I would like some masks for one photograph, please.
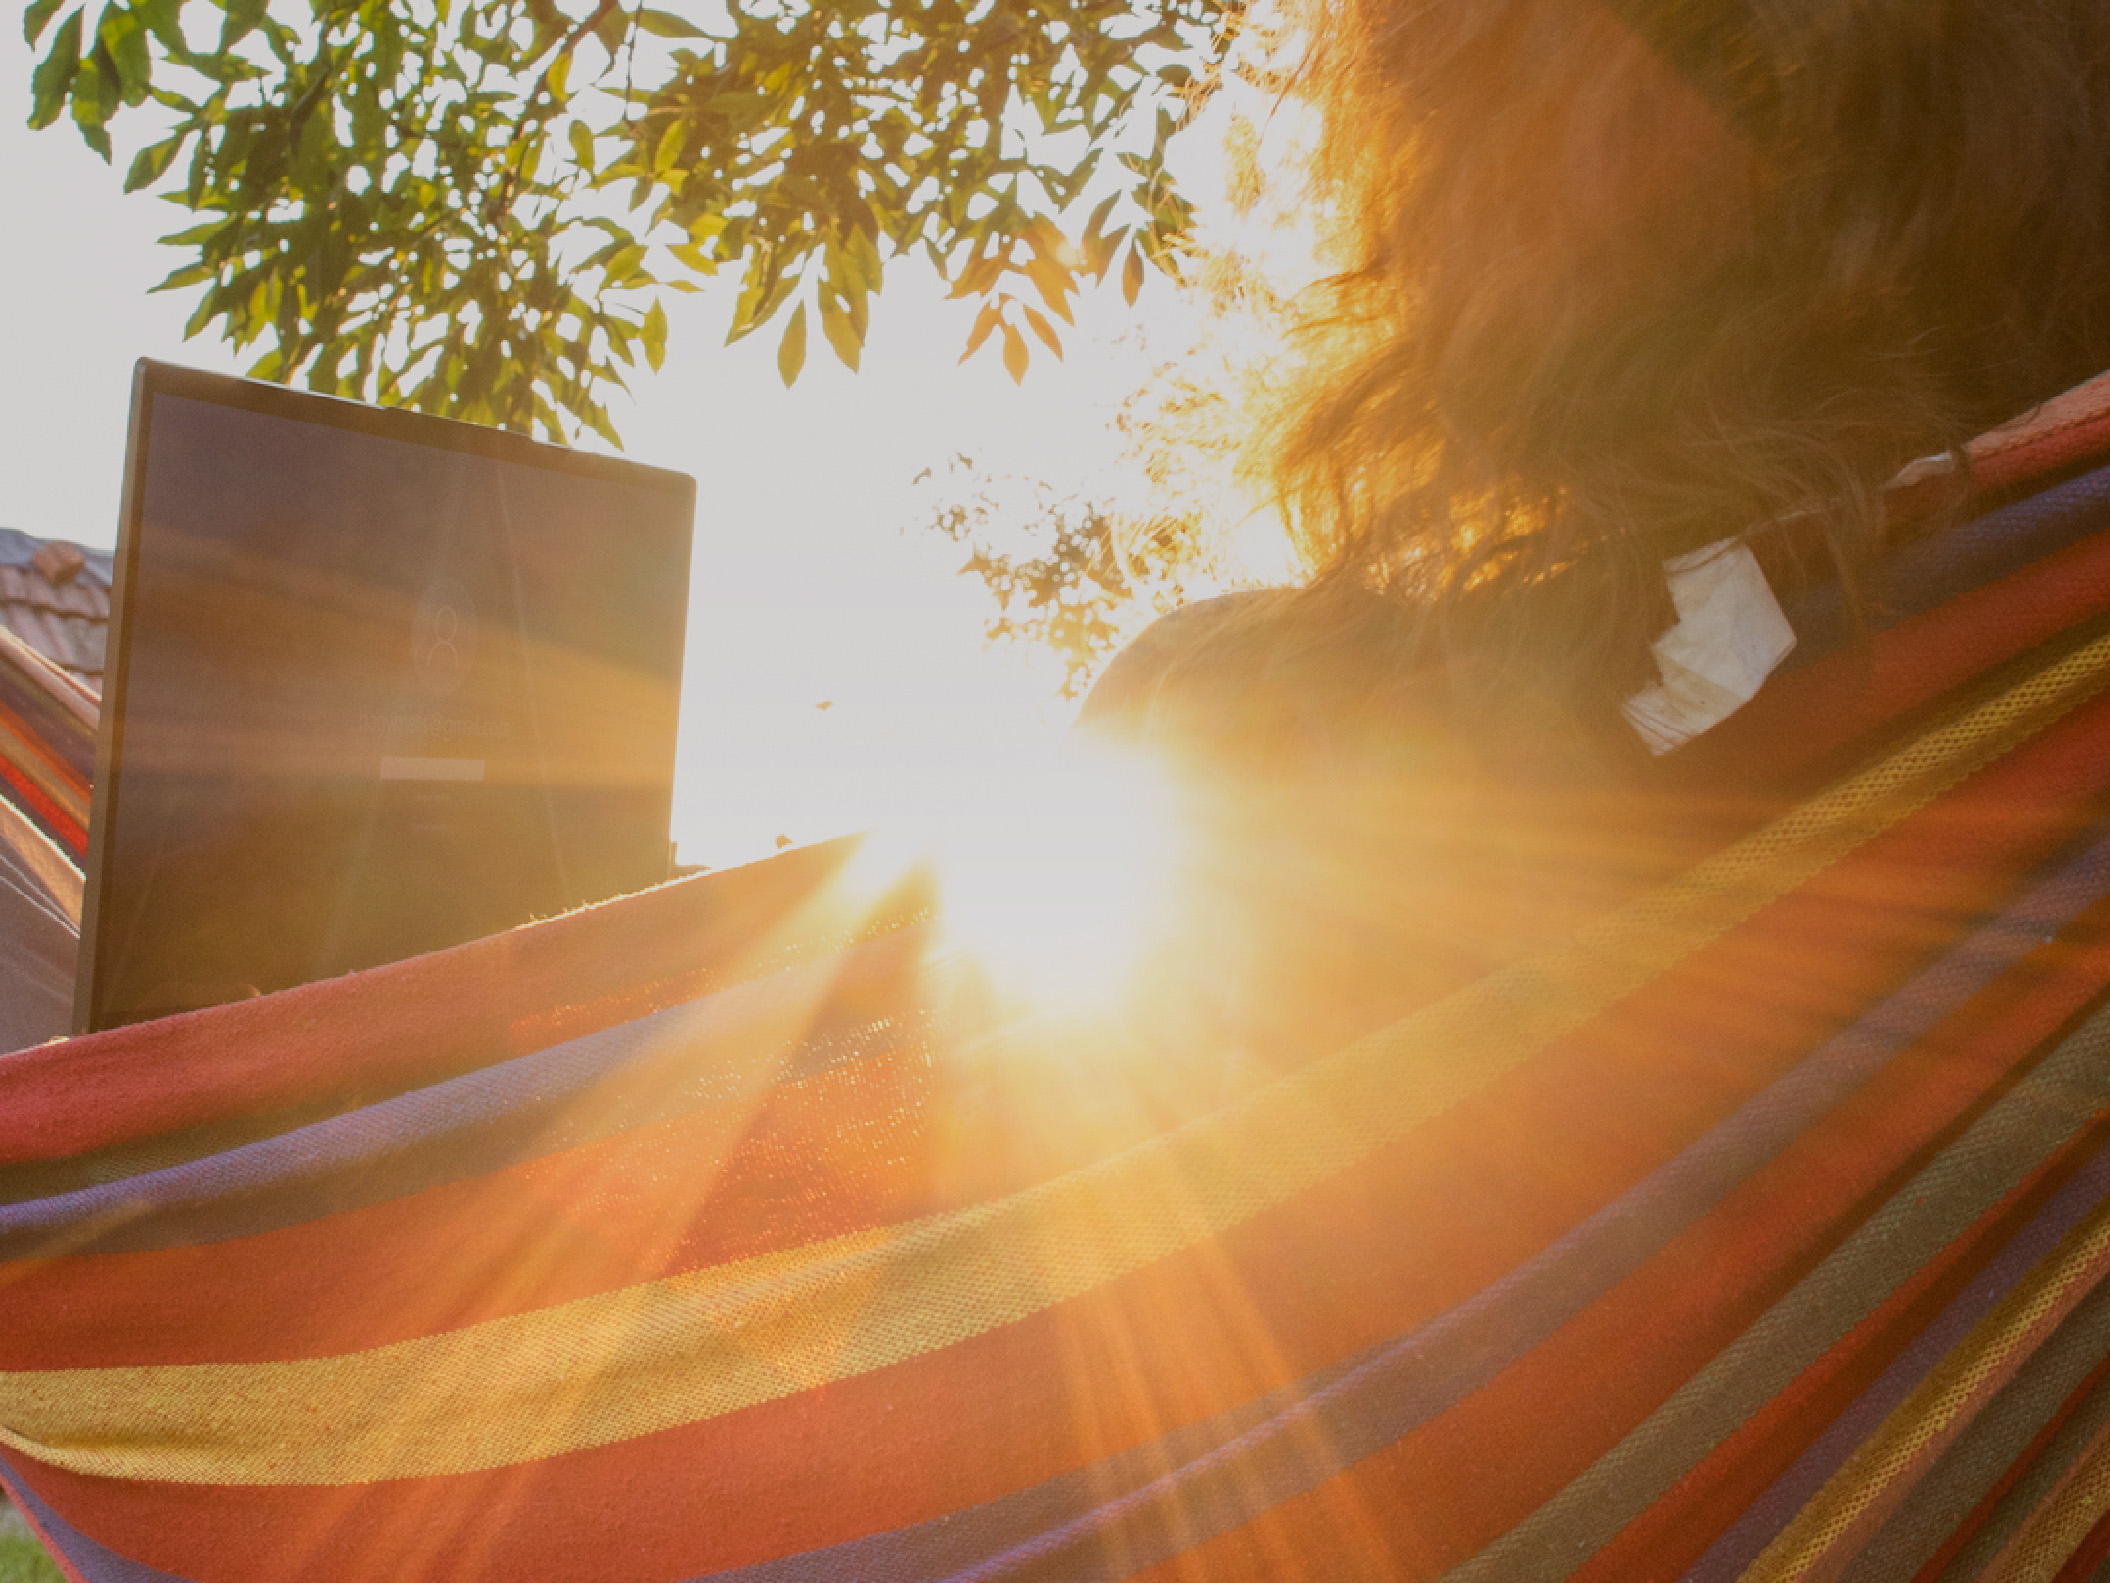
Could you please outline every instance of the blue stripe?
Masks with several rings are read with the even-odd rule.
[[[789,1042],[773,1079],[784,1081],[917,1044],[922,1036],[914,1021],[898,1014],[848,1026],[814,1028],[834,982],[850,970],[886,961],[901,943],[889,937],[746,984],[198,1161],[51,1197],[0,1206],[0,1262],[63,1252],[122,1252],[229,1240],[424,1191],[734,1098],[754,1087],[713,1059],[714,1048],[790,1008],[811,1007],[802,1037]],[[595,1089],[603,1103],[584,1107],[579,1099]]]
[[[86,1583],[192,1583],[186,1579],[151,1567],[117,1554],[78,1531],[32,1491],[5,1458],[0,1456],[0,1468],[10,1493]]]
[[[1869,619],[1877,630],[1939,606],[1960,595],[2008,575],[2110,525],[2110,467],[2106,467],[1906,546],[1886,558],[1869,591],[1874,608]],[[1848,637],[1840,588],[1834,581],[1783,600],[1783,608],[1798,639],[1788,669],[1804,667],[1843,647]]]
[[[2062,858],[2011,906],[1637,1185],[1497,1282],[1420,1328],[1313,1374],[1296,1384],[1143,1446],[998,1500],[885,1534],[711,1576],[718,1583],[974,1583],[998,1578],[1115,1579],[1131,1575],[1303,1493],[1398,1440],[1488,1383],[1694,1222],[1880,1070],[2110,891],[2110,836],[2097,832]]]

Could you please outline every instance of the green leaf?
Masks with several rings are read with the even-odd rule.
[[[32,112],[29,123],[33,129],[48,126],[56,120],[64,107],[80,65],[81,14],[77,9],[60,26],[49,51],[32,76]]]
[[[640,272],[646,256],[646,249],[641,245],[633,242],[619,247],[603,264],[606,277],[611,284],[619,287],[632,283]]]
[[[187,59],[189,54],[181,27],[180,16],[183,0],[135,0],[133,9],[171,57],[180,60]]]
[[[1056,351],[1086,272],[1105,280],[1140,245],[1139,273],[1173,266],[1193,212],[1164,171],[1166,81],[1216,82],[1243,0],[1085,5],[1084,0],[794,0],[786,7],[655,0],[94,0],[17,0],[36,54],[30,113],[39,126],[67,116],[103,151],[118,110],[151,99],[165,114],[120,175],[193,211],[167,289],[183,293],[194,324],[244,347],[244,363],[277,352],[281,377],[544,433],[610,433],[604,399],[630,366],[659,365],[665,296],[719,270],[742,280],[728,341],[784,314],[786,359],[815,316],[836,357],[861,361],[885,257],[922,250],[976,308],[973,350],[1004,330],[1007,368],[1035,343]],[[1125,152],[1127,192],[1090,198],[1094,219],[1081,236],[1063,216]],[[1020,148],[1017,135],[1034,122],[1069,142],[1058,155]],[[221,47],[191,50],[183,28],[217,12]],[[564,42],[585,23],[614,64]],[[611,95],[605,131],[583,105],[574,93]],[[1117,226],[1134,205],[1144,233]],[[666,240],[668,283],[653,279]]]
[[[806,320],[805,305],[802,301],[794,310],[778,349],[777,364],[780,376],[787,389],[794,384],[803,366],[806,350]]]
[[[716,274],[717,261],[702,248],[693,243],[678,243],[669,245],[669,254],[682,264],[702,275]],[[689,282],[676,282],[678,286],[688,289],[694,289]]]
[[[655,299],[646,313],[640,331],[649,366],[657,372],[663,364],[668,327],[664,308],[659,300]]]
[[[24,13],[23,34],[26,43],[33,48],[38,42],[43,32],[66,0],[35,0]]]
[[[758,259],[750,268],[750,276],[736,303],[733,320],[727,339],[729,346],[768,321],[799,284],[799,276],[790,270],[771,275]]]
[[[97,33],[116,71],[117,85],[125,102],[136,106],[144,101],[150,85],[152,66],[147,29],[143,18],[130,8],[106,7]]]
[[[641,9],[637,14],[638,23],[645,32],[664,38],[705,38],[709,36],[703,29],[683,18],[664,11],[653,9]]]
[[[851,317],[834,298],[823,296],[820,315],[823,332],[840,361],[854,372],[858,369],[861,352],[862,337]]]
[[[132,163],[125,180],[124,190],[129,193],[150,185],[163,174],[187,141],[187,133],[180,134],[140,151]]]
[[[668,125],[658,141],[652,160],[652,167],[655,172],[665,172],[673,168],[683,153],[686,136],[686,126],[677,118]]]
[[[264,19],[270,0],[223,0],[224,14],[219,50],[224,55],[239,41],[257,28]]]

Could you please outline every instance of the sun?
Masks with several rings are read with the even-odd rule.
[[[954,764],[941,787],[930,786],[922,807],[881,827],[869,856],[891,871],[926,864],[937,882],[943,947],[964,956],[1000,990],[1054,1013],[1104,1010],[1129,986],[1149,947],[1173,929],[1181,837],[1172,783],[1152,761],[1140,755],[1074,735]]]

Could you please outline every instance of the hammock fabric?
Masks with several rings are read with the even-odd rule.
[[[84,686],[4,628],[0,628],[0,1052],[35,1043],[67,1031],[70,1016],[82,888],[80,866],[84,849],[98,701]]]
[[[13,633],[0,626],[0,799],[78,863],[84,855],[98,703],[96,696]]]
[[[1771,809],[1681,876],[1346,1047],[1283,1071],[1137,1069],[1125,1051],[991,1022],[929,971],[930,906],[913,882],[873,898],[849,847],[804,850],[344,980],[0,1059],[0,1477],[75,1577],[101,1583],[327,1578],[506,1583],[967,1579],[2088,1579],[2110,1554],[2110,466],[2110,389],[2093,387],[1975,449],[1976,516],[1918,538],[1891,566],[1872,643],[1853,648],[1824,589],[1791,592],[1796,667],[1665,767],[1668,789],[1773,799]],[[1961,479],[1927,468],[1898,493],[1901,514],[1932,511]]]

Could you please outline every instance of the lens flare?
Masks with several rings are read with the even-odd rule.
[[[995,987],[1053,1013],[1103,1009],[1126,988],[1147,946],[1171,927],[1179,839],[1170,783],[1151,762],[1103,745],[1071,738],[953,766],[941,793],[881,830],[860,867],[899,870],[927,863],[937,880],[944,942],[984,971]]]

